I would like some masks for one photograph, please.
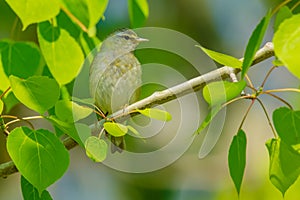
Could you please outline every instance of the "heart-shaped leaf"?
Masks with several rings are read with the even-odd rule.
[[[148,18],[149,12],[148,4],[147,0],[128,0],[128,10],[131,23],[131,26],[134,28],[141,27],[144,23],[147,18]]]
[[[10,76],[9,78],[12,90],[17,99],[25,105],[31,109],[36,111],[42,114],[47,110],[54,106],[59,97],[59,86],[56,81],[45,76],[36,76],[30,77],[25,80],[14,76]]]
[[[237,82],[219,81],[210,83],[206,85],[203,89],[203,96],[207,103],[211,106],[218,105],[216,104],[221,104],[234,98],[240,94],[245,87],[246,86],[246,82],[244,80],[240,80],[242,81]]]
[[[25,200],[52,200],[52,198],[48,191],[46,190],[42,191],[41,196],[39,193],[37,189],[22,176],[21,177],[21,186],[23,198]]]
[[[299,57],[300,45],[300,25],[299,27],[300,21],[300,13],[289,18],[282,22],[275,34],[273,38],[274,48],[275,54],[283,64],[287,67],[290,72],[298,78],[300,78],[300,61]]]
[[[288,6],[283,6],[278,12],[275,19],[274,26],[274,31],[276,32],[278,30],[279,26],[284,20],[289,18],[293,16],[293,14],[291,10]]]
[[[41,22],[47,20],[48,20],[54,17],[59,13],[60,7],[60,1],[58,0],[17,0],[19,1],[11,0],[6,0],[6,1],[14,11],[20,18],[22,22],[23,26],[23,30],[25,30],[27,26],[33,23]]]
[[[0,113],[1,115],[4,107],[4,106],[3,102],[0,98]]]
[[[58,82],[61,85],[67,84],[71,81],[76,77],[80,70],[84,60],[84,56],[80,46],[72,36],[65,30],[60,28],[61,27],[56,27],[52,26],[49,22],[42,22],[44,23],[39,23],[38,28],[38,38],[41,50],[42,51],[50,71],[53,76]]]
[[[66,122],[71,123],[75,122],[81,119],[83,119],[90,115],[93,111],[94,110],[88,107],[81,106],[74,102],[67,100],[61,100],[57,102],[55,106],[55,113],[57,117],[61,120]]]
[[[217,62],[223,65],[235,68],[241,68],[242,64],[242,61],[234,57],[224,54],[207,49],[201,46],[195,45],[200,48],[211,58]]]
[[[122,124],[111,122],[105,122],[103,125],[105,130],[111,135],[116,137],[120,137],[125,135],[128,131],[128,127]]]
[[[240,192],[240,188],[242,181],[244,173],[244,171],[246,163],[246,148],[247,142],[246,135],[243,130],[239,130],[237,134],[237,135],[234,136],[230,146],[228,158],[228,162],[230,174],[235,186],[238,193]]]
[[[45,63],[39,49],[35,43],[27,42],[16,42],[8,40],[0,41],[0,52],[1,62],[5,73],[8,78],[11,75],[17,76],[21,78],[27,78],[34,75],[41,75]]]
[[[39,129],[41,130],[32,130],[26,127],[19,127],[12,130],[8,136],[7,141],[7,149],[10,156],[17,168],[20,172],[39,192],[39,194],[58,179],[60,179],[67,169],[69,164],[69,156],[68,152],[58,138],[52,133],[47,130]]]
[[[300,154],[291,147],[281,140],[279,139],[271,139],[266,143],[267,149],[268,147],[270,161],[269,168],[269,177],[272,183],[275,187],[281,191],[282,195],[284,195],[288,188],[295,182],[299,175],[300,171]]]
[[[86,29],[90,29],[96,25],[99,21],[103,15],[106,8],[108,4],[108,0],[63,0],[61,1],[65,8],[69,10],[85,27]]]
[[[283,141],[289,145],[291,145],[300,144],[300,111],[294,111],[286,107],[276,109],[273,113],[273,122],[276,130],[278,134],[282,140]]]
[[[58,119],[54,116],[50,116],[46,118],[48,120],[56,127],[63,132],[63,133],[68,135],[73,139],[82,147],[84,147],[84,142],[88,136],[89,137],[91,135],[91,131],[89,127],[87,125],[79,123],[74,124],[65,122]]]
[[[108,146],[106,142],[105,141],[94,136],[90,136],[85,142],[86,155],[95,162],[102,162],[106,158]]]

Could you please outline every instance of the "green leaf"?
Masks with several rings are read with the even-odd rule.
[[[276,32],[278,30],[279,26],[284,20],[289,18],[293,16],[293,14],[289,7],[285,6],[281,7],[276,16],[274,24],[274,31]]]
[[[87,56],[96,48],[100,46],[101,41],[96,37],[89,37],[87,34],[87,33],[82,32],[80,36],[80,43],[86,56]],[[94,54],[93,56],[95,56]]]
[[[15,13],[18,15],[22,22],[24,31],[27,27],[27,26],[33,23],[41,22],[47,20],[48,20],[54,17],[59,13],[60,7],[60,1],[58,0],[17,0],[19,1],[11,0],[6,0],[6,1]]]
[[[8,77],[7,76],[4,71],[4,68],[1,61],[0,64],[0,81],[1,79],[0,84],[0,90],[4,91],[10,86]],[[1,55],[1,51],[0,54],[0,60],[2,60]]]
[[[56,27],[52,26],[49,22],[42,22],[44,23],[39,23],[38,28],[38,37],[39,43],[47,64],[52,75],[57,80],[60,85],[66,84],[73,80],[78,74],[82,66],[84,60],[84,56],[82,51],[79,45],[73,37],[71,37],[69,33],[65,30],[60,28],[61,27]]]
[[[17,168],[20,172],[39,192],[39,194],[49,186],[59,179],[64,174],[68,167],[69,163],[69,156],[68,152],[58,138],[52,133],[47,130],[32,130],[26,127],[18,127],[11,131],[7,138],[7,149],[10,156]]]
[[[127,126],[126,126],[122,124],[111,122],[105,122],[103,125],[105,130],[111,135],[116,137],[120,137],[125,135],[128,131],[128,130]]]
[[[240,189],[244,173],[244,171],[246,163],[246,149],[247,141],[246,136],[243,130],[239,130],[237,134],[237,135],[234,136],[230,146],[228,158],[228,162],[230,174],[233,181],[237,190],[238,194],[240,193]]]
[[[18,101],[13,93],[14,92],[10,92],[4,96],[3,101],[3,102],[5,106],[5,113],[9,113],[13,107],[19,103],[19,101]]]
[[[195,45],[200,48],[211,58],[217,62],[225,66],[227,66],[235,68],[241,68],[242,66],[242,61],[234,57],[224,54],[207,49],[201,46]]]
[[[282,140],[283,141],[289,145],[291,145],[300,144],[300,111],[294,111],[286,107],[276,109],[273,113],[273,122],[276,130],[278,134]]]
[[[48,120],[56,127],[64,133],[68,135],[73,139],[82,147],[84,147],[84,142],[88,136],[89,137],[91,135],[91,131],[89,127],[87,125],[79,123],[77,123],[74,125],[73,123],[69,123],[62,121],[58,119],[54,116],[50,116],[46,118]]]
[[[90,115],[93,111],[94,110],[88,107],[81,106],[74,102],[67,100],[61,100],[57,102],[55,106],[55,113],[58,118],[59,119],[66,122],[71,123],[75,122],[81,119],[85,118]]]
[[[240,94],[245,87],[246,86],[246,82],[244,80],[240,80],[242,81],[237,82],[219,81],[210,83],[206,85],[203,89],[203,96],[207,103],[211,106],[212,106],[226,102],[234,98]]]
[[[90,136],[85,142],[86,155],[95,162],[101,162],[105,160],[107,153],[108,146],[106,142],[105,141],[94,136]]]
[[[256,27],[251,36],[248,42],[244,56],[244,58],[242,68],[241,78],[243,79],[248,70],[252,63],[254,58],[255,54],[259,48],[261,44],[268,26],[269,22],[271,18],[271,12],[269,11],[266,15],[260,22]]]
[[[47,77],[43,76],[34,76],[24,80],[14,76],[10,76],[9,78],[12,90],[17,99],[25,105],[31,109],[36,111],[42,114],[47,110],[54,106],[59,97],[59,87],[56,81]]]
[[[141,27],[145,22],[148,17],[149,13],[148,3],[147,0],[128,0],[128,10],[131,23],[132,28],[134,28]]]
[[[300,61],[299,57],[300,47],[300,14],[298,14],[282,22],[275,34],[273,38],[274,48],[275,54],[283,64],[287,67],[290,72],[298,78],[300,78]]]
[[[21,186],[23,198],[25,200],[52,200],[52,198],[48,191],[46,190],[42,191],[42,193],[40,196],[37,189],[22,176],[21,177]]]
[[[36,44],[29,42],[16,42],[8,40],[0,41],[0,48],[1,60],[2,66],[7,77],[11,75],[15,75],[21,78],[27,78],[34,75],[41,75],[45,63],[39,49]]]
[[[1,115],[4,108],[4,105],[2,100],[0,98],[0,113]]]
[[[198,134],[206,128],[210,123],[213,119],[218,113],[222,108],[222,106],[218,104],[216,106],[212,107],[208,114],[205,118],[201,124],[195,132],[194,134]]]
[[[141,110],[136,110],[143,115],[148,117],[151,118],[163,121],[170,121],[172,118],[171,114],[169,112],[162,110],[154,108],[148,108]]]
[[[269,177],[272,183],[276,188],[280,190],[283,196],[289,187],[295,182],[299,175],[300,171],[300,154],[291,147],[279,139],[272,139],[268,141],[267,141],[266,145],[268,149],[269,153],[270,162],[269,167]]]
[[[99,21],[103,15],[105,10],[108,4],[108,0],[62,0],[63,5],[88,29],[90,29],[94,27]]]

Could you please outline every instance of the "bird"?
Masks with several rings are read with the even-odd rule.
[[[132,29],[122,29],[113,33],[102,42],[99,52],[97,52],[90,66],[89,79],[89,85],[91,97],[94,99],[96,105],[106,116],[118,110],[123,109],[125,106],[135,102],[139,99],[140,89],[142,82],[142,71],[140,62],[135,56],[133,52],[140,42],[148,41],[148,39],[139,37]],[[110,136],[111,142],[115,145],[112,145],[112,152],[118,151],[121,152],[125,147],[125,142],[124,137],[116,137]]]

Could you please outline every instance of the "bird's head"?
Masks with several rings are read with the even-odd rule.
[[[133,31],[129,29],[124,29],[117,31],[112,34],[102,42],[102,48],[104,48],[109,51],[118,51],[129,52],[134,51],[134,50],[140,42],[147,41],[149,40],[147,39],[141,38],[137,36],[137,34]]]

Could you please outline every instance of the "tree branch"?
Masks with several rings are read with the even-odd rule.
[[[168,89],[154,93],[150,96],[146,98],[134,103],[130,105],[124,109],[116,112],[109,117],[121,116],[125,118],[129,116],[131,112],[137,109],[143,109],[154,105],[161,104],[171,101],[177,98],[201,89],[208,83],[218,80],[221,78],[224,79],[228,78],[230,73],[234,73],[236,74],[240,72],[240,69],[233,68],[225,66],[205,74],[192,79]],[[271,42],[267,42],[256,54],[253,61],[252,66],[267,59],[273,56],[274,54],[273,44]],[[4,163],[0,164],[0,177],[6,178],[5,177],[18,171],[13,162],[11,161]],[[69,150],[75,147],[77,144],[73,139],[68,137],[63,142],[66,148]]]

